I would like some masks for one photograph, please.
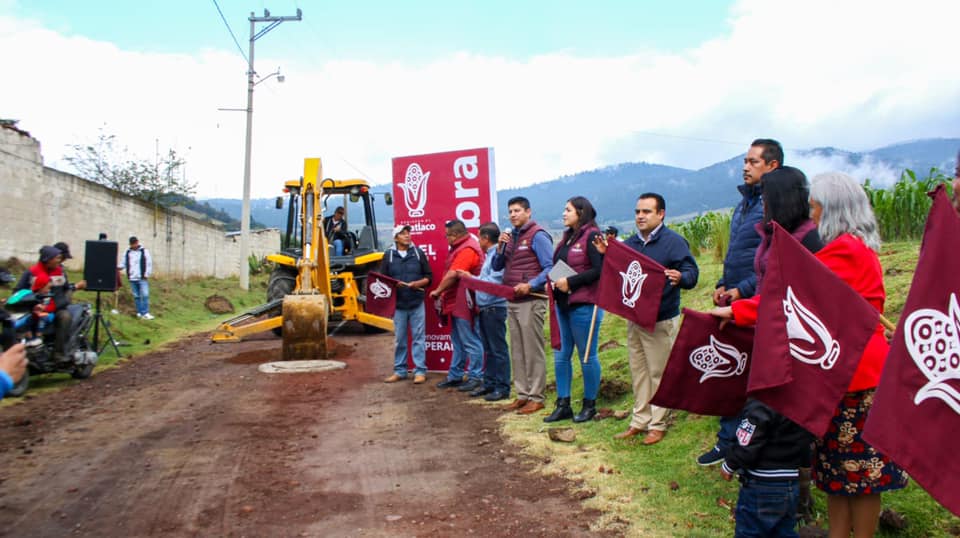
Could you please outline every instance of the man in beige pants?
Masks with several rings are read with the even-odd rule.
[[[658,389],[664,370],[680,325],[680,289],[691,289],[696,286],[699,274],[699,269],[684,238],[664,225],[665,202],[661,194],[645,193],[638,198],[635,209],[635,219],[638,232],[624,241],[624,244],[655,260],[665,267],[666,282],[661,301],[656,326],[652,333],[629,321],[627,332],[628,352],[635,400],[630,428],[614,437],[624,440],[647,431],[643,444],[650,445],[659,442],[665,436],[670,410],[650,405],[650,401]]]
[[[532,214],[528,200],[523,197],[513,197],[508,202],[508,213],[513,230],[501,234],[498,248],[491,263],[494,271],[504,270],[503,284],[512,286],[516,295],[507,305],[507,315],[510,338],[511,363],[517,399],[505,408],[526,415],[534,413],[544,408],[544,391],[546,383],[545,346],[543,327],[548,301],[542,295],[548,273],[552,267],[552,241],[548,233],[530,218]],[[536,296],[530,294],[538,292]]]

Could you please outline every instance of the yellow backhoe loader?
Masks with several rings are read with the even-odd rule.
[[[372,192],[367,181],[360,179],[336,180],[323,178],[320,158],[309,158],[305,161],[303,179],[285,182],[285,190],[288,194],[288,216],[280,253],[269,255],[266,259],[274,264],[267,288],[267,303],[222,323],[212,334],[212,342],[237,342],[249,335],[270,330],[283,336],[283,360],[325,359],[327,354],[326,337],[328,322],[357,321],[369,331],[393,331],[393,320],[364,312],[366,273],[379,267],[383,254],[377,235]],[[325,212],[330,219],[337,212],[342,214],[341,226],[325,231]],[[278,209],[283,207],[284,197],[277,198]],[[385,194],[385,200],[391,204],[390,195]]]

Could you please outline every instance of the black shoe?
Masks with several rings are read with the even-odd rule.
[[[580,412],[573,418],[573,422],[580,423],[591,420],[597,413],[595,405],[597,400],[583,399],[583,406]]]
[[[462,379],[447,379],[443,381],[438,383],[437,383],[436,387],[442,389],[448,388],[457,387],[464,383]]]
[[[558,398],[555,410],[547,417],[542,420],[547,423],[563,420],[568,420],[574,417],[573,412],[570,406],[570,397]]]
[[[477,397],[482,396],[491,393],[495,391],[491,388],[485,387],[480,385],[479,387],[470,392],[469,395],[471,397]]]
[[[474,379],[470,379],[461,385],[456,389],[461,392],[470,392],[474,390],[482,387],[482,381]]]
[[[705,453],[700,455],[696,460],[698,465],[703,466],[711,466],[723,462],[725,458],[723,453],[715,445],[712,449]]]
[[[509,398],[509,393],[494,390],[484,396],[484,400],[492,402],[507,399]]]

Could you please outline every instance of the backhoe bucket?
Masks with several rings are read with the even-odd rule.
[[[282,334],[282,360],[327,360],[327,343],[326,338],[328,318],[327,298],[323,295],[314,295],[288,295],[283,299],[282,312],[283,323]]]

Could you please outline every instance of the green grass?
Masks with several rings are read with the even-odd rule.
[[[612,436],[628,427],[630,421],[611,419],[578,425],[569,422],[547,425],[540,420],[508,415],[502,418],[505,434],[539,462],[541,472],[561,475],[573,481],[576,489],[587,491],[587,506],[604,510],[598,525],[622,531],[631,536],[730,536],[734,530],[729,507],[735,505],[739,484],[721,480],[717,467],[700,468],[693,459],[714,445],[718,419],[675,411],[674,420],[664,441],[648,448],[637,440],[626,442],[613,440]],[[960,533],[960,519],[953,516],[913,482],[908,488],[883,495],[883,506],[906,516],[908,527],[897,533],[882,529],[877,536],[902,536],[911,537],[948,536]],[[621,346],[599,352],[605,383],[614,380],[626,383],[627,393],[613,399],[599,398],[598,406],[629,411],[633,405],[626,345],[626,323],[622,318],[607,314],[602,324],[599,343],[616,342]],[[881,254],[888,294],[887,315],[896,322],[902,309],[913,273],[919,244],[915,240],[884,244]],[[698,288],[683,292],[683,306],[702,311],[712,307],[712,289],[721,272],[721,264],[709,249],[698,256],[701,272]],[[578,439],[572,444],[552,443],[546,435],[547,427],[575,427]],[[815,508],[819,527],[827,528],[825,495],[814,487]],[[582,376],[575,365],[572,396],[577,410],[582,396]],[[547,354],[548,383],[554,379],[552,351]],[[555,392],[547,395],[548,409],[552,409]]]

